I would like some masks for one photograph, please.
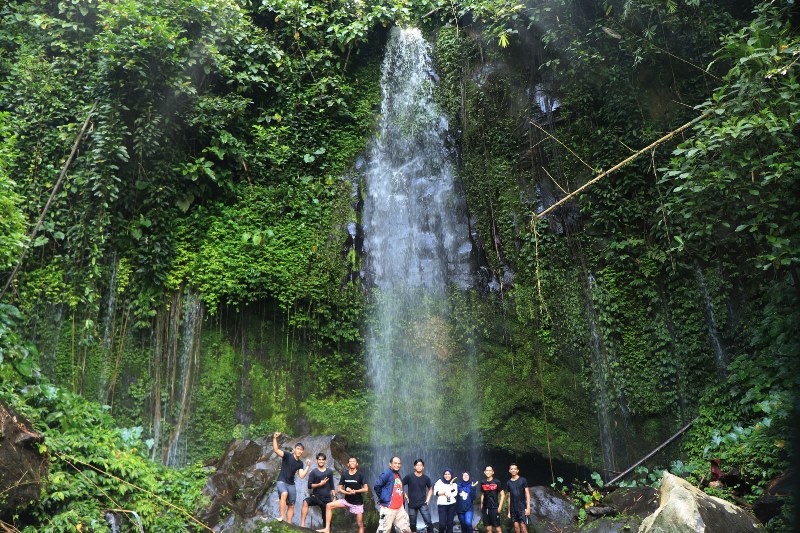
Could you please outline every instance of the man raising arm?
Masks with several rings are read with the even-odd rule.
[[[287,453],[278,447],[277,439],[282,434],[279,432],[274,432],[272,442],[273,451],[277,456],[282,458],[281,467],[277,482],[277,489],[280,497],[279,508],[280,514],[279,521],[283,521],[292,522],[294,509],[294,505],[296,498],[295,473],[303,480],[310,469],[310,460],[306,460],[306,466],[304,469],[301,459],[305,451],[304,446],[301,442],[296,443],[291,454]]]

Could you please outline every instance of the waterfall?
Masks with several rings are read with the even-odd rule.
[[[114,369],[114,356],[113,351],[115,332],[115,326],[117,306],[117,283],[119,260],[116,252],[113,252],[111,258],[111,271],[107,291],[106,304],[106,308],[103,320],[103,334],[101,344],[101,365],[97,390],[97,400],[103,403],[107,403],[108,389],[113,385],[109,382],[117,377],[113,375]]]
[[[371,434],[375,471],[385,469],[391,455],[401,455],[404,474],[412,471],[412,459],[423,458],[428,475],[435,480],[444,466],[470,468],[474,476],[477,472],[477,410],[474,381],[476,374],[475,355],[455,341],[448,290],[467,289],[473,285],[473,254],[464,201],[453,179],[452,155],[447,145],[447,119],[433,100],[434,78],[430,57],[430,47],[417,29],[393,28],[381,72],[382,102],[378,130],[370,148],[366,171],[366,193],[363,216],[365,277],[371,289],[366,344],[374,400]]]
[[[609,472],[617,471],[619,465],[616,457],[613,434],[614,430],[608,391],[608,378],[607,374],[610,369],[606,366],[603,342],[597,324],[596,314],[592,301],[591,294],[597,285],[593,275],[589,274],[587,279],[590,293],[587,301],[588,313],[588,318],[591,346],[591,356],[596,397],[601,449],[603,456],[604,471]]]
[[[694,266],[695,276],[700,290],[709,336],[715,355],[717,370],[720,375],[725,375],[727,367],[727,356],[720,337],[712,302],[709,293],[705,277],[699,263],[695,262]]]
[[[154,445],[150,458],[171,466],[182,466],[186,459],[186,432],[191,414],[192,394],[199,365],[200,334],[204,315],[204,309],[197,293],[188,288],[174,294],[168,307],[156,317],[155,339],[150,368],[153,383],[150,400],[152,412]]]
[[[589,292],[587,296],[587,310],[591,349],[592,372],[596,397],[596,403],[604,468],[606,474],[618,472],[620,467],[627,461],[626,433],[628,427],[629,415],[626,401],[621,391],[615,389],[614,384],[613,368],[615,361],[607,349],[598,325],[597,311],[594,304],[594,293],[598,289],[597,282],[590,272],[587,276],[587,283]]]

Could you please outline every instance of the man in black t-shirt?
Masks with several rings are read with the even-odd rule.
[[[509,507],[508,516],[512,521],[514,527],[515,533],[527,533],[528,518],[530,515],[530,496],[527,481],[524,477],[519,476],[519,469],[517,463],[512,463],[509,468],[509,472],[511,477],[506,484],[506,488],[509,494]]]
[[[305,500],[301,512],[301,527],[305,527],[306,518],[310,506],[316,506],[320,507],[323,523],[323,529],[326,525],[326,506],[335,498],[335,494],[333,477],[334,471],[326,467],[326,455],[321,452],[316,455],[317,468],[310,472],[308,482],[309,495]]]
[[[481,493],[481,499],[482,520],[487,529],[487,533],[492,533],[493,529],[496,529],[496,533],[501,533],[500,520],[499,514],[504,502],[505,494],[502,489],[500,481],[494,477],[494,471],[492,466],[487,465],[484,472],[486,476],[480,483]]]
[[[287,453],[278,447],[277,440],[281,433],[276,431],[273,435],[272,445],[274,453],[278,456],[282,458],[281,469],[277,480],[276,487],[280,497],[279,506],[280,514],[279,521],[285,520],[290,523],[292,522],[295,499],[296,501],[295,474],[304,479],[310,466],[310,460],[306,460],[306,468],[303,470],[302,456],[305,452],[304,445],[299,442],[295,444],[294,449],[292,453]]]
[[[368,491],[368,485],[365,481],[362,472],[358,470],[358,461],[356,457],[350,457],[348,461],[348,469],[342,472],[338,488],[338,492],[345,495],[343,499],[334,500],[326,505],[326,516],[323,529],[317,530],[320,533],[330,533],[330,523],[333,509],[343,507],[356,516],[359,533],[364,533],[363,516],[364,509],[363,502],[364,504],[363,494]]]
[[[426,526],[426,533],[433,533],[431,516],[428,504],[432,493],[432,483],[429,477],[423,473],[424,469],[424,462],[421,458],[414,461],[414,473],[406,475],[402,480],[402,484],[408,487],[406,493],[406,500],[408,504],[408,510],[411,532],[417,532],[417,513],[421,515]]]

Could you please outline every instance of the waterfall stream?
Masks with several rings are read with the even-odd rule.
[[[709,337],[711,343],[714,351],[718,374],[723,375],[726,373],[727,363],[727,356],[721,340],[713,307],[705,277],[699,263],[695,262],[694,267],[695,277],[699,288],[705,314]]]
[[[363,213],[365,274],[372,293],[366,343],[372,389],[375,396],[372,417],[371,440],[374,456],[373,471],[385,469],[391,455],[400,455],[404,464],[402,473],[411,473],[414,458],[424,458],[428,475],[435,481],[444,466],[470,468],[475,476],[478,448],[475,355],[455,339],[448,290],[465,290],[473,285],[473,250],[463,198],[453,178],[452,154],[447,145],[448,120],[433,100],[434,78],[430,57],[430,47],[417,29],[393,28],[382,67],[382,104],[377,133],[371,145],[366,171],[366,195]]]

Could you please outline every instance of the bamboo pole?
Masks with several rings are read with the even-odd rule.
[[[636,152],[624,160],[607,170],[600,173],[580,187],[563,198],[550,206],[540,213],[534,215],[534,219],[540,219],[557,208],[601,179],[625,166],[640,156],[673,137],[689,128],[698,122],[708,117],[712,112],[708,111],[676,129],[668,133],[644,148]]]
[[[605,485],[611,485],[622,479],[637,467],[653,456],[675,440],[689,429],[700,417],[696,417],[667,440],[637,462],[611,480]]]
[[[91,118],[94,113],[97,103],[95,103],[88,113],[81,129],[75,139],[71,153],[62,167],[58,180],[54,186],[37,222],[34,227],[28,240],[30,244],[23,249],[15,267],[11,274],[8,278],[0,294],[0,302],[5,295],[19,271],[29,247],[33,242],[40,228],[52,202],[55,197],[78,150],[80,142],[90,123]]]

